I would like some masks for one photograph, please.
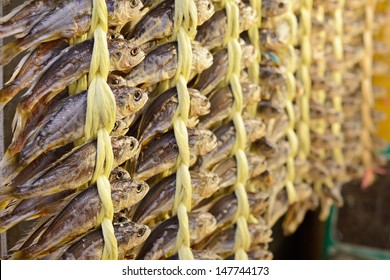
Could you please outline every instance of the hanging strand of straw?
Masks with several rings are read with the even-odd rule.
[[[178,106],[173,119],[173,128],[179,151],[179,155],[177,161],[176,184],[176,188],[173,213],[178,215],[179,227],[176,243],[176,250],[178,251],[179,259],[192,260],[193,256],[190,246],[190,235],[189,228],[188,213],[191,209],[192,190],[190,172],[189,174],[190,158],[190,154],[188,142],[188,134],[187,127],[190,104],[190,98],[187,85],[190,76],[192,60],[192,54],[191,39],[195,38],[197,22],[197,13],[196,6],[193,0],[175,0],[175,18],[174,36],[177,40],[178,44],[178,67],[176,71],[176,75],[173,81],[177,88],[178,96]]]
[[[89,38],[94,38],[94,45],[88,80],[89,87],[88,87],[87,110],[85,129],[85,142],[97,137],[97,149],[96,168],[91,183],[97,183],[98,192],[103,205],[101,226],[104,238],[104,246],[102,259],[118,259],[117,243],[112,222],[114,212],[111,197],[111,187],[108,178],[113,165],[113,155],[109,133],[113,129],[115,121],[116,107],[115,100],[112,92],[106,81],[110,67],[110,62],[106,36],[108,29],[108,17],[106,0],[93,0],[93,8],[91,26],[89,34]],[[104,124],[102,129],[98,129],[100,123]]]

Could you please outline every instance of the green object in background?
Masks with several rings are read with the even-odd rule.
[[[322,257],[323,259],[344,260],[351,260],[349,259],[362,260],[372,259],[375,260],[390,260],[390,251],[354,244],[347,243],[339,241],[336,236],[338,211],[337,207],[333,206],[330,213],[326,226],[326,231],[324,241],[324,245]]]

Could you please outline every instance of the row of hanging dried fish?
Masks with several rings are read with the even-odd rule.
[[[135,259],[193,258],[206,259],[272,259],[268,246],[272,239],[272,226],[285,214],[284,233],[292,233],[302,221],[307,210],[315,210],[321,202],[321,218],[326,218],[330,204],[342,204],[340,188],[346,181],[363,175],[358,169],[364,164],[367,179],[376,161],[374,119],[379,115],[364,98],[372,96],[370,64],[372,32],[382,24],[371,17],[374,6],[370,1],[298,1],[280,0],[274,1],[146,0],[108,0],[108,25],[116,30],[108,31],[107,44],[110,55],[110,74],[107,79],[116,102],[116,122],[110,136],[115,167],[109,177],[114,212],[113,227],[118,249],[118,258]],[[94,43],[93,39],[82,40],[81,36],[89,31],[92,11],[92,1],[60,1],[39,0],[27,2],[1,19],[0,32],[1,37],[15,36],[15,40],[1,48],[0,60],[3,66],[21,52],[27,52],[9,81],[1,91],[2,107],[22,90],[28,89],[16,108],[13,139],[1,163],[2,184],[0,194],[3,209],[0,218],[0,228],[4,231],[26,220],[37,219],[37,223],[10,252],[10,258],[101,259],[106,241],[100,228],[104,207],[94,176],[99,150],[99,141],[93,140],[82,145],[88,104],[85,75],[89,73]],[[178,10],[193,20],[176,22]],[[191,14],[191,8],[196,6],[197,14]]]

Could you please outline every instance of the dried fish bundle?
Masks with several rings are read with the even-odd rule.
[[[382,163],[374,153],[387,145],[376,134],[376,124],[384,115],[373,109],[374,101],[386,95],[384,88],[372,88],[372,74],[381,74],[388,70],[388,64],[372,62],[373,53],[388,55],[389,47],[372,39],[382,28],[386,16],[372,17],[376,5],[368,1],[218,0],[107,0],[105,5],[93,6],[96,1],[63,1],[33,0],[19,6],[0,19],[0,38],[12,37],[11,42],[1,47],[0,65],[8,64],[19,54],[25,55],[0,93],[0,108],[16,101],[12,142],[0,164],[0,230],[5,231],[14,226],[24,226],[26,220],[37,219],[37,223],[9,253],[10,258],[93,259],[271,259],[272,226],[284,216],[282,223],[284,234],[292,234],[302,222],[307,212],[320,208],[320,219],[326,218],[331,205],[342,206],[341,185],[351,179],[361,177],[368,166],[364,183],[372,180],[373,163]]]

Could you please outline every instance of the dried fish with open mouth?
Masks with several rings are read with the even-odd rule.
[[[65,250],[62,253],[58,259],[73,260],[99,260],[102,258],[104,245],[104,239],[101,227],[91,232],[80,238]],[[145,225],[136,223],[129,220],[126,220],[119,223],[114,223],[114,233],[117,240],[118,248],[118,260],[124,259],[127,251],[143,243],[149,236],[151,231],[150,228]]]
[[[77,147],[50,165],[45,169],[37,174],[29,180],[19,185],[14,185],[12,181],[8,185],[0,187],[0,200],[3,201],[13,199],[24,199],[34,197],[41,195],[47,195],[66,190],[77,188],[89,182],[92,178],[95,169],[97,150],[97,141],[94,140]],[[138,142],[134,137],[121,136],[116,137],[111,137],[114,159],[113,166],[115,167],[120,165],[134,156],[138,149]]]
[[[16,174],[35,159],[35,158],[51,149],[59,147],[80,139],[84,136],[84,130],[87,106],[87,100],[88,92],[85,91],[76,95],[70,96],[53,105],[48,111],[46,115],[39,125],[32,131],[24,134],[29,135],[20,151],[16,154],[12,154],[12,150],[6,152],[0,164],[2,170],[1,175],[3,182],[8,182],[11,177],[12,180],[12,174]],[[113,88],[113,92],[116,103],[116,113],[117,117],[122,118],[130,116],[142,108],[147,101],[148,97],[147,93],[142,90],[125,86],[118,86]]]
[[[160,223],[157,227],[153,229],[148,239],[146,240],[136,258],[139,259],[149,260],[153,259],[157,260],[167,255],[171,254],[175,247],[176,238],[179,227],[177,216],[174,216],[169,219]],[[190,238],[192,243],[197,243],[205,236],[212,232],[216,229],[216,220],[214,216],[207,212],[201,213],[193,212],[189,214],[189,226]]]
[[[173,130],[171,130],[155,138],[144,147],[142,149],[138,158],[136,167],[135,178],[142,180],[146,180],[154,176],[170,169],[175,166],[179,152]],[[195,163],[197,155],[203,155],[211,150],[216,146],[217,142],[215,135],[211,131],[202,129],[194,128],[196,129],[188,129],[189,146],[191,159],[191,164]]]
[[[12,259],[28,259],[45,256],[61,246],[67,243],[100,224],[102,217],[103,206],[97,187],[95,186],[87,189],[76,196],[61,210],[50,221],[47,225],[45,230],[39,238],[36,243],[19,251],[13,253]],[[116,213],[135,204],[143,198],[149,190],[149,186],[144,182],[130,179],[130,180],[114,182],[111,187],[111,197],[113,204],[115,213]]]
[[[64,204],[71,199],[76,190],[66,190],[47,196],[30,198],[25,200],[15,201],[5,209],[5,211],[0,217],[0,231],[4,231],[7,230],[21,221],[33,219],[51,214],[57,212]],[[111,172],[109,179],[110,183],[113,184],[117,182],[126,181],[130,179],[130,175],[125,169],[118,167]]]
[[[23,6],[14,11],[21,12],[21,19],[14,18],[13,26],[20,24],[21,32],[27,29],[29,33],[22,37],[0,48],[0,65],[8,64],[16,55],[30,48],[34,48],[43,42],[55,40],[61,38],[71,38],[87,33],[90,27],[92,11],[92,1],[88,0],[68,0],[64,1],[55,1],[58,4],[48,13],[39,16],[40,11],[38,9],[38,17],[34,26],[28,30],[28,24],[26,27],[25,17],[32,15],[37,8],[30,5]],[[140,0],[135,1],[121,0],[108,0],[108,20],[110,26],[116,26],[124,24],[132,19],[133,16],[140,11],[143,6]],[[54,1],[43,1],[45,2],[38,1],[37,4],[41,4],[40,10],[45,9],[41,5],[49,5],[49,10],[52,5],[45,3]],[[6,16],[5,21],[10,16]]]

